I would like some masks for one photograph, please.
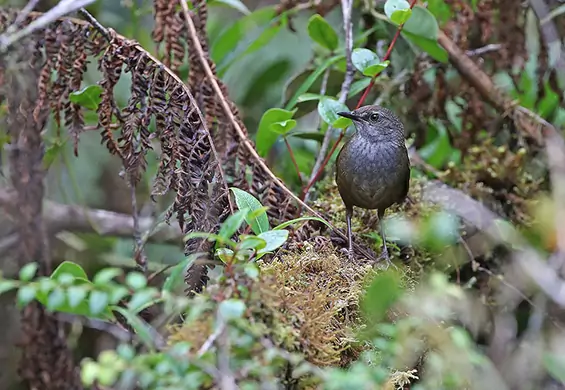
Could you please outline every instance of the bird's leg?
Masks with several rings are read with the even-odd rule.
[[[380,233],[383,243],[383,247],[381,255],[378,257],[377,261],[384,259],[386,260],[388,264],[393,266],[394,268],[398,268],[391,262],[389,254],[386,241],[386,237],[384,229],[383,224],[384,211],[378,210],[379,226]]]
[[[347,225],[348,247],[348,256],[351,261],[353,258],[353,251],[352,232],[351,223],[353,211],[353,207],[347,207],[346,205],[346,219]]]

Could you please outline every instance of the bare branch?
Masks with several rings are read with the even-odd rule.
[[[93,232],[103,236],[133,237],[134,231],[134,222],[131,215],[124,214],[100,209],[91,209],[78,206],[61,204],[50,201],[44,201],[43,216],[46,225],[49,232],[54,233],[65,230],[76,232],[84,232],[88,233]],[[154,242],[180,242],[183,235],[180,229],[177,225],[172,226],[162,223],[162,226],[151,235],[150,240]],[[9,192],[5,189],[0,189],[0,206],[8,209],[14,205],[15,194]],[[139,218],[139,227],[140,231],[149,231],[155,223],[155,219],[146,217],[144,218]]]

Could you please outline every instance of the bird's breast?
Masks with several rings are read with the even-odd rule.
[[[403,143],[390,142],[370,143],[363,139],[352,138],[343,148],[338,158],[336,179],[340,193],[345,203],[368,209],[383,209],[388,207],[399,200],[406,178],[406,174],[409,174],[409,162],[406,149]]]

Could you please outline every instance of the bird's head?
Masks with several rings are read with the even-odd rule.
[[[338,115],[351,119],[355,125],[360,136],[375,142],[392,141],[404,141],[404,126],[398,117],[390,110],[380,106],[374,105],[368,105],[350,112],[339,112]]]

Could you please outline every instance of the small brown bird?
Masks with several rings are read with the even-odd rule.
[[[366,209],[376,209],[378,214],[380,234],[383,241],[383,250],[378,259],[384,258],[390,263],[385,234],[383,228],[382,219],[387,208],[394,204],[403,202],[407,195],[409,189],[410,173],[410,162],[405,144],[404,129],[402,122],[394,113],[387,109],[376,105],[362,107],[351,112],[341,112],[337,115],[352,119],[357,131],[344,145],[338,155],[336,165],[336,181],[340,195],[346,207],[346,215],[348,235],[348,252],[350,260],[353,254],[352,241],[351,220],[354,206]]]

